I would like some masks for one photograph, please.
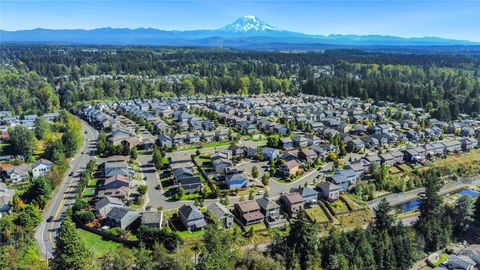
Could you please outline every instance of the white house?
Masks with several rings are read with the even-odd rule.
[[[50,170],[51,170],[52,166],[53,165],[51,161],[44,159],[40,159],[32,165],[32,174],[33,178],[36,178],[40,176],[47,175]]]
[[[20,183],[27,179],[29,175],[29,166],[27,165],[20,165],[18,166],[6,167],[2,173],[2,177],[5,179],[9,179],[14,183]]]

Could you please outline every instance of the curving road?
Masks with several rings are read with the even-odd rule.
[[[35,234],[35,238],[40,247],[40,250],[44,256],[48,259],[52,258],[55,245],[55,238],[56,232],[60,226],[68,206],[70,206],[74,203],[76,190],[79,179],[79,174],[84,171],[89,161],[95,157],[96,143],[98,136],[98,131],[81,119],[82,131],[85,140],[79,151],[71,160],[69,169],[66,173],[63,180],[60,185],[56,188],[51,200],[44,212],[42,221],[36,229]]]

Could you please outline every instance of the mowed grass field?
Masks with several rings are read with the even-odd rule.
[[[81,229],[77,229],[77,231],[79,235],[83,240],[89,249],[92,250],[97,257],[100,257],[104,255],[111,250],[117,249],[123,247],[123,245],[119,243],[109,240],[104,240],[101,236]]]

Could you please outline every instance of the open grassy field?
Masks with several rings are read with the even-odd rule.
[[[311,219],[320,223],[324,223],[329,222],[329,220],[327,216],[323,210],[319,207],[314,207],[305,210]]]
[[[431,166],[438,167],[445,167],[457,165],[462,164],[471,163],[476,161],[480,161],[480,149],[475,149],[465,153],[464,152],[453,154],[449,154],[445,159],[439,158],[433,161],[433,165]]]
[[[77,229],[78,235],[79,233],[80,238],[82,238],[85,243],[94,253],[97,257],[103,256],[104,255],[111,250],[117,249],[122,247],[123,245],[119,243],[112,241],[108,240],[104,240],[101,236],[98,235],[81,229]]]

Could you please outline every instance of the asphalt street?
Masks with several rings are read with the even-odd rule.
[[[78,185],[79,177],[80,173],[84,171],[89,161],[95,157],[96,143],[98,136],[98,131],[82,120],[81,121],[83,134],[85,139],[83,144],[78,153],[74,156],[70,162],[70,168],[65,174],[64,178],[60,185],[56,188],[51,200],[44,212],[43,215],[42,221],[37,228],[35,234],[35,238],[40,246],[40,250],[45,257],[49,259],[51,258],[55,247],[55,239],[56,233],[64,217],[67,207],[73,205],[75,198],[76,189]]]

